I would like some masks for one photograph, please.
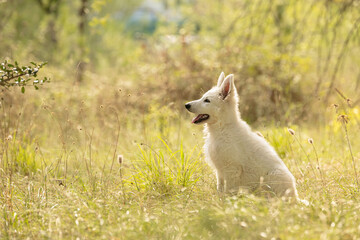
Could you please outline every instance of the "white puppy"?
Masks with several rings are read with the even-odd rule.
[[[184,106],[191,112],[198,115],[191,121],[196,124],[205,123],[204,134],[205,132],[205,142],[204,149],[207,162],[213,167],[216,172],[217,180],[217,189],[221,192],[236,192],[244,188],[250,191],[256,190],[260,188],[270,190],[279,196],[297,197],[297,192],[295,184],[295,180],[293,176],[276,152],[265,139],[254,132],[252,132],[250,127],[241,119],[238,107],[238,95],[234,83],[234,76],[231,74],[226,77],[222,71],[219,77],[217,85],[204,94],[200,99],[188,103]]]

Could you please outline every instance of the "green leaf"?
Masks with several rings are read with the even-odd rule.
[[[34,87],[37,91],[39,88],[39,87],[35,85],[34,86]]]
[[[25,87],[24,86],[21,88],[21,92],[24,93],[25,93]]]

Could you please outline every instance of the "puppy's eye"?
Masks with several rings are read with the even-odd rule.
[[[204,102],[210,103],[210,100],[209,99],[205,99]]]

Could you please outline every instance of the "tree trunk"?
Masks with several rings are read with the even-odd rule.
[[[77,76],[77,82],[82,82],[83,80],[83,76],[86,68],[86,64],[84,60],[86,56],[86,50],[85,43],[86,33],[87,13],[87,8],[88,0],[79,0],[81,1],[81,5],[78,13],[79,19],[78,32],[79,30],[79,44],[80,54],[78,63]]]

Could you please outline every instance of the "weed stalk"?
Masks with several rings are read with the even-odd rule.
[[[301,149],[305,155],[308,161],[310,166],[313,171],[315,178],[317,177],[316,172],[313,166],[309,157],[300,141],[297,137],[294,130],[293,130],[289,128],[288,130],[291,135],[294,136],[295,139],[299,145]]]
[[[338,118],[338,122],[339,120],[342,124],[344,128],[346,138],[349,149],[350,154],[351,156],[353,167],[354,172],[357,186],[358,190],[359,188],[359,183],[358,179],[356,166],[355,161],[352,150],[352,148],[349,137],[348,132],[347,125],[348,121],[348,117],[345,115],[340,115]]]

